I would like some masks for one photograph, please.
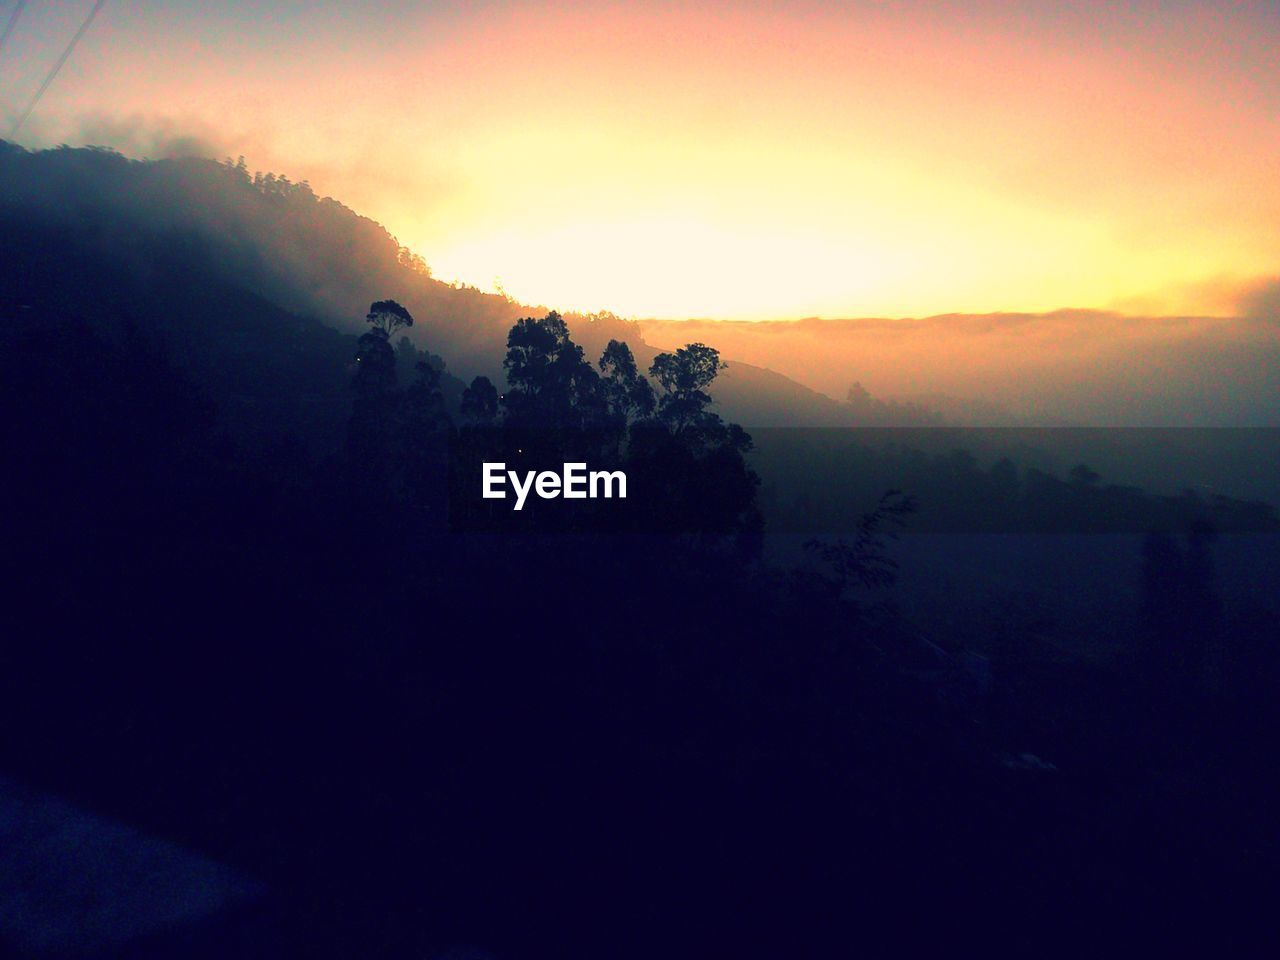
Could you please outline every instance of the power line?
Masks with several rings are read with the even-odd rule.
[[[26,5],[27,0],[19,0],[10,15],[3,32],[0,36],[0,55],[2,55],[5,47]]]
[[[10,138],[15,136],[28,118],[48,88],[52,83],[107,0],[96,0],[83,22],[47,75],[45,79],[10,132]]]

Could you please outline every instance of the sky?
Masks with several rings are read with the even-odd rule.
[[[287,174],[377,220],[426,259],[438,277],[504,290],[522,302],[643,317],[767,319],[1099,308],[1138,313],[1230,315],[1244,294],[1280,273],[1280,7],[1272,3],[502,3],[312,2],[200,3],[110,0],[17,138],[27,146],[93,142],[143,157],[185,151],[246,158],[251,168]],[[7,132],[87,12],[93,0],[32,1],[0,56],[0,120]]]

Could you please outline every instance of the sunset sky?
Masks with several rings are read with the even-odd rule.
[[[1230,313],[1238,292],[1280,270],[1280,8],[1274,3],[1036,3],[653,4],[320,2],[195,3],[110,0],[17,139],[29,147],[65,142],[111,144],[133,155],[161,155],[182,137],[219,157],[244,154],[250,167],[302,179],[380,222],[425,257],[439,277],[492,289],[496,280],[516,299],[567,309],[607,309],[641,317],[786,318],[1099,307],[1146,313]],[[93,2],[29,3],[0,58],[0,100],[5,136]],[[1,0],[0,25],[15,4]]]

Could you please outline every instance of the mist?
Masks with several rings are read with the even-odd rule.
[[[717,391],[729,414],[756,425],[854,425],[862,421],[846,401],[850,394],[899,403],[874,422],[922,422],[913,410],[938,412],[947,422],[978,425],[1063,424],[1088,426],[1275,425],[1280,421],[1280,327],[1276,322],[1280,285],[1263,282],[1243,292],[1237,318],[1129,316],[1093,310],[941,316],[919,319],[811,319],[756,322],[624,320],[610,313],[569,315],[576,336],[595,355],[612,336],[629,340],[641,359],[688,342],[703,341],[719,349],[731,368]],[[122,120],[86,131],[158,159],[142,163],[103,149],[64,149],[33,153],[7,147],[0,196],[6,214],[73,231],[75,242],[128,264],[127,271],[154,271],[150,251],[179,235],[197,242],[200,267],[293,313],[311,316],[341,331],[358,331],[368,302],[391,294],[424,321],[410,333],[415,342],[445,357],[457,375],[501,376],[498,359],[510,322],[558,304],[521,304],[503,295],[443,281],[383,227],[334,199],[317,197],[308,184],[201,157],[218,149],[212,134]]]
[[[649,342],[663,348],[692,339],[706,339],[728,356],[771,368],[831,397],[843,398],[855,382],[880,398],[916,401],[951,414],[952,419],[976,424],[1059,423],[1084,426],[1275,425],[1280,422],[1280,329],[1276,325],[1278,288],[1273,286],[1256,293],[1246,314],[1231,318],[1130,316],[1091,310],[1066,310],[1045,314],[946,315],[921,319],[806,319],[793,322],[645,321],[641,326]]]

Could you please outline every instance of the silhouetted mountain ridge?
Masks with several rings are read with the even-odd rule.
[[[329,356],[327,371],[342,369],[333,359],[352,350],[334,332],[357,333],[370,303],[390,296],[406,306],[419,322],[407,333],[413,342],[447,358],[450,370],[465,379],[480,373],[498,380],[507,332],[518,317],[545,314],[546,306],[522,305],[506,297],[434,279],[423,260],[401,245],[385,228],[331,198],[317,196],[307,184],[268,174],[251,175],[245,165],[191,157],[140,162],[102,148],[62,148],[34,153],[0,141],[0,216],[10,250],[7,287],[30,308],[47,309],[56,303],[82,317],[131,314],[146,327],[148,313],[178,310],[184,317],[171,319],[200,345],[178,352],[202,374],[226,381],[249,355],[247,328],[257,329],[259,360],[272,356],[263,339],[281,338],[274,360],[316,352]],[[844,406],[781,375],[750,365],[732,363],[716,393],[725,417],[744,423],[842,425],[857,421]],[[609,313],[566,315],[576,338],[594,360],[612,338],[628,341],[645,367],[659,351],[645,344],[638,325]],[[277,369],[276,386],[307,396],[340,396],[342,388],[332,378],[310,381],[307,373]],[[446,396],[455,399],[462,387],[454,380],[446,384]],[[23,251],[43,250],[36,261]]]

